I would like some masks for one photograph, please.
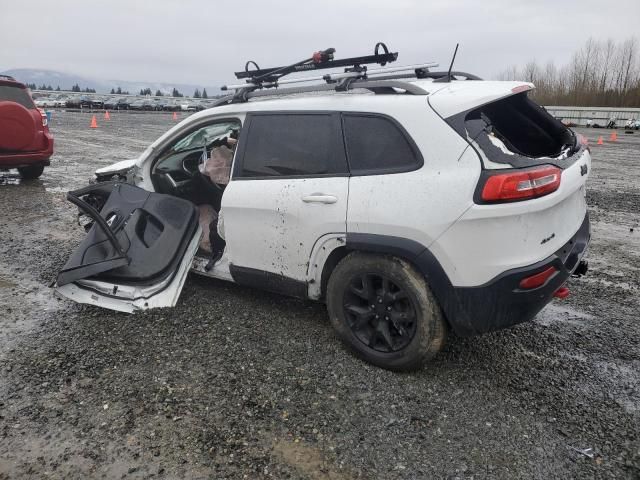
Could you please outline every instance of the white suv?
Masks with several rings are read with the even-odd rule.
[[[255,90],[223,99],[217,106],[188,117],[154,142],[139,158],[96,171],[98,183],[69,194],[69,198],[95,221],[86,238],[59,274],[56,292],[75,301],[127,312],[175,305],[189,269],[200,274],[289,295],[326,302],[331,321],[341,339],[366,360],[389,369],[415,369],[442,347],[448,328],[460,336],[480,334],[530,320],[555,296],[565,296],[567,277],[587,272],[583,256],[591,237],[584,192],[591,161],[588,147],[570,131],[527,97],[531,83],[462,80],[416,69],[417,79],[357,78],[335,92],[281,97],[285,94],[311,90]],[[230,181],[224,188],[207,180],[198,167],[212,145],[239,130]],[[202,231],[208,228],[201,211],[210,208],[220,212],[218,231],[227,244],[222,258],[213,265],[201,243]],[[335,84],[329,83],[316,89],[333,91]]]

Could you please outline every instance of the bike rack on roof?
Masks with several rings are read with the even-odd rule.
[[[360,88],[367,89],[377,94],[386,93],[398,93],[397,88],[408,94],[423,95],[428,93],[422,88],[412,83],[398,81],[402,79],[417,78],[428,78],[443,81],[449,81],[458,77],[463,77],[467,80],[480,80],[477,76],[462,72],[430,72],[429,68],[438,67],[437,63],[432,62],[414,65],[396,66],[386,67],[387,63],[397,61],[398,52],[390,53],[385,44],[379,41],[375,46],[373,55],[347,58],[338,60],[334,59],[335,48],[331,48],[316,52],[309,58],[287,66],[262,69],[253,61],[247,61],[244,71],[234,72],[237,79],[245,79],[245,83],[221,86],[221,90],[235,90],[235,94],[220,99],[214,106],[230,103],[247,102],[249,98],[323,91],[344,91]],[[344,72],[326,74],[321,76],[296,78],[280,80],[287,75],[302,72],[337,68],[345,66]],[[305,87],[279,88],[283,85],[308,82],[319,81],[325,82]],[[368,64],[379,64],[382,68],[368,71]],[[252,70],[248,69],[252,64],[256,68]]]

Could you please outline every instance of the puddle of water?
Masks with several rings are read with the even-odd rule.
[[[12,288],[18,285],[4,278],[0,277],[0,288],[3,289]]]

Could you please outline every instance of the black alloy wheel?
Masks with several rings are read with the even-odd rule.
[[[406,348],[415,336],[417,323],[416,307],[408,294],[389,278],[382,274],[374,273],[364,273],[352,278],[344,295],[343,304],[345,318],[348,325],[356,338],[371,349],[385,353],[398,351]]]

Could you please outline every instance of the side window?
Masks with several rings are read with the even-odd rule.
[[[351,172],[353,175],[387,172],[409,171],[420,167],[423,161],[418,149],[405,132],[393,121],[387,117],[359,114],[343,114],[343,121],[347,156]]]
[[[241,126],[240,121],[233,119],[214,122],[198,128],[181,137],[163,151],[154,162],[153,173],[163,173],[170,172],[174,176],[178,176],[183,179],[185,173],[197,173],[199,164],[209,155],[214,147],[218,146],[228,137],[237,137]]]
[[[277,113],[279,114],[252,114],[250,120],[248,134],[244,147],[242,161],[233,177],[243,178],[343,174],[347,172],[346,164],[339,134],[339,116],[332,114]]]

